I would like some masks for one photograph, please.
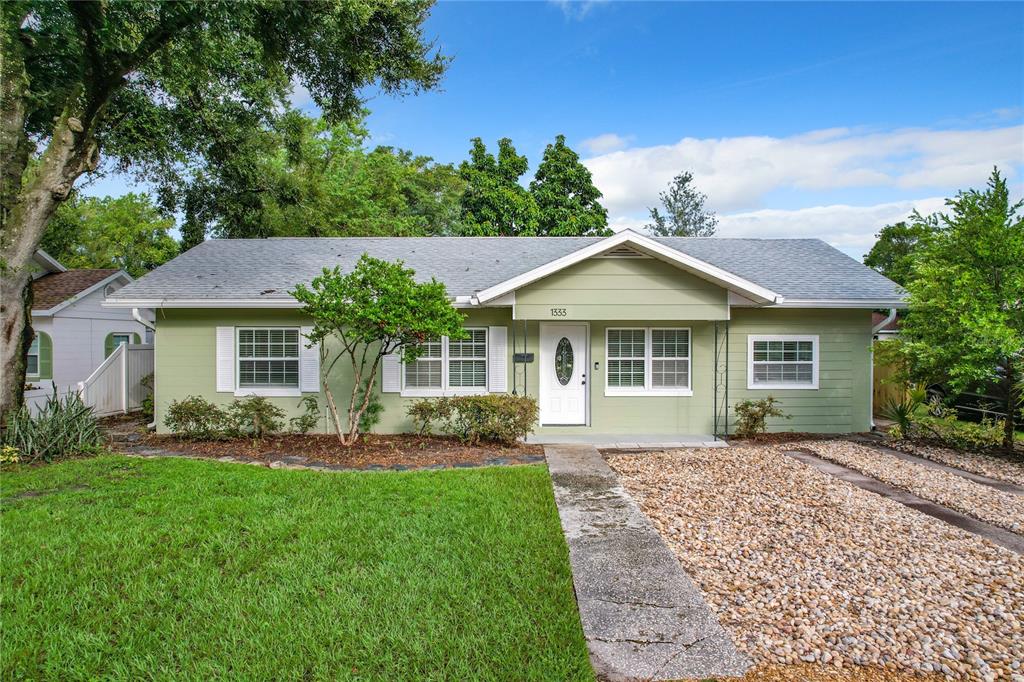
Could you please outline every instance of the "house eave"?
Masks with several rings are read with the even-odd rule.
[[[857,309],[905,309],[909,306],[904,299],[788,299],[782,302],[764,307],[775,308],[834,308]]]

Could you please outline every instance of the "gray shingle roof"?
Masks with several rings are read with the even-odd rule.
[[[309,282],[325,267],[339,266],[349,270],[363,253],[386,260],[402,259],[423,280],[433,277],[445,283],[451,296],[468,296],[592,244],[601,238],[547,237],[523,238],[485,237],[436,237],[428,238],[312,238],[212,240],[203,243],[115,292],[111,301],[197,299],[261,299],[270,302],[291,299],[287,292],[300,282]],[[821,241],[810,239],[661,238],[657,241],[781,294],[787,299],[842,300],[889,300],[901,297],[902,291],[891,281]]]

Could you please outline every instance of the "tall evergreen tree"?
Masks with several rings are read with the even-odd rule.
[[[704,207],[707,197],[692,185],[693,177],[691,172],[685,171],[674,177],[667,190],[658,194],[664,209],[664,214],[656,207],[648,209],[652,222],[645,227],[656,236],[708,237],[714,235],[718,219],[714,213]]]
[[[473,138],[470,159],[460,164],[459,173],[467,185],[462,201],[462,234],[477,236],[537,236],[539,211],[533,196],[518,182],[529,166],[526,157],[518,155],[509,137],[499,140],[499,151],[497,159],[488,151],[480,138]]]
[[[530,185],[530,192],[539,208],[538,234],[542,236],[606,236],[611,234],[608,224],[607,210],[598,202],[603,195],[593,183],[590,171],[580,161],[578,154],[566,145],[564,135],[558,135],[554,143],[547,146],[536,174]]]

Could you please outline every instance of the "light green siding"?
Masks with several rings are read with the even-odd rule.
[[[663,261],[647,258],[592,258],[576,264],[516,291],[516,319],[545,320],[573,320],[584,321],[604,319],[621,320],[718,320],[728,318],[727,294],[725,290]]]
[[[748,397],[758,398],[770,394],[782,400],[782,409],[794,417],[789,420],[773,420],[771,430],[842,432],[868,430],[870,423],[870,311],[733,309],[730,325],[729,356],[729,405]],[[710,434],[713,430],[714,362],[714,322],[673,318],[608,318],[598,305],[597,319],[588,320],[590,331],[587,386],[590,405],[590,426],[539,427],[538,434]],[[296,311],[250,310],[164,310],[157,317],[155,403],[159,429],[170,401],[196,394],[221,404],[231,403],[233,394],[215,392],[216,326],[305,325],[309,321]],[[689,327],[691,331],[691,396],[605,396],[605,330],[609,327]],[[820,339],[819,390],[747,390],[747,334],[817,334]],[[512,321],[510,307],[467,311],[466,326],[508,326],[508,387],[517,386],[538,398],[540,320]],[[405,432],[413,428],[404,411],[414,399],[390,393],[381,395],[384,411],[378,432]],[[341,361],[331,384],[340,407],[346,404],[351,385],[350,372]],[[512,367],[513,334],[517,350],[522,350],[524,325],[527,339],[526,350],[535,354],[535,362],[519,369],[518,381]],[[290,416],[298,414],[298,397],[270,398]],[[325,418],[320,429],[331,430]],[[643,261],[606,261],[632,264]],[[606,308],[619,311],[618,303]]]
[[[871,370],[871,311],[831,309],[801,310],[733,308],[730,326],[729,355],[730,370],[729,397],[731,406],[746,398],[757,399],[770,395],[780,400],[782,411],[792,415],[792,419],[773,419],[770,423],[770,431],[857,432],[870,430]],[[778,390],[748,389],[748,339],[749,335],[819,335],[819,388],[815,390]]]

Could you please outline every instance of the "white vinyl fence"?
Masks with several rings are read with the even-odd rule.
[[[142,385],[142,379],[153,372],[154,362],[153,344],[134,345],[130,344],[122,344],[117,347],[86,380],[78,383],[78,391],[85,403],[93,408],[98,416],[129,412],[140,409],[144,398],[148,395],[151,389]]]

